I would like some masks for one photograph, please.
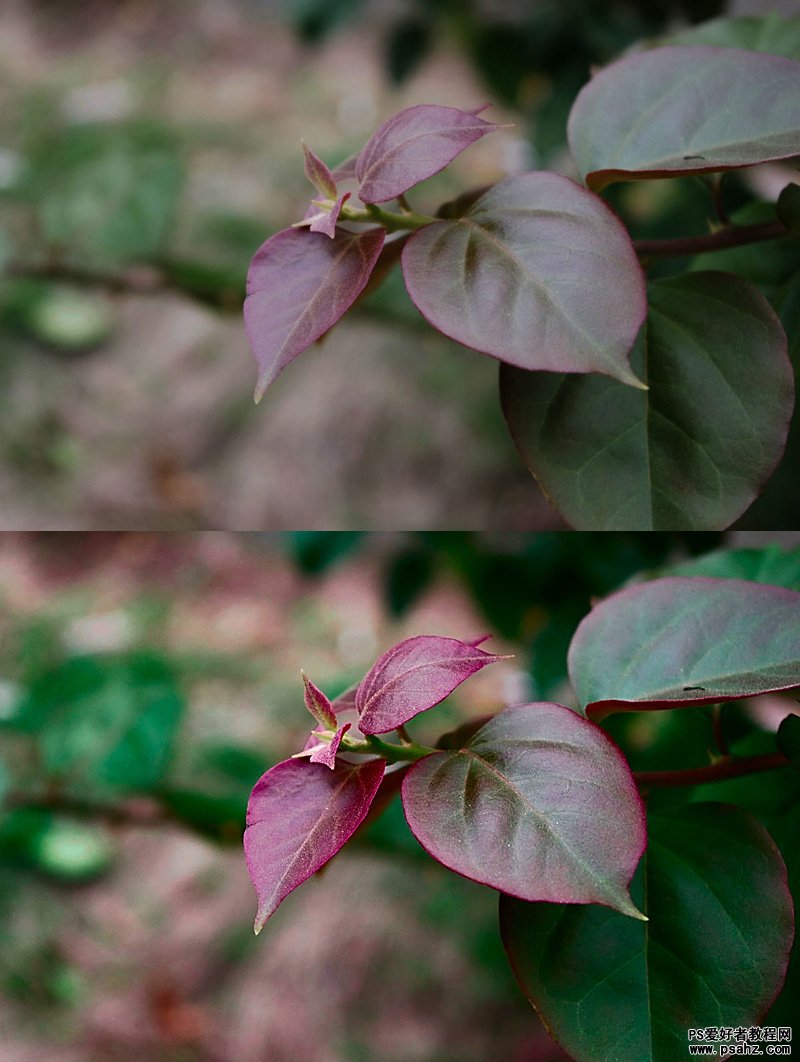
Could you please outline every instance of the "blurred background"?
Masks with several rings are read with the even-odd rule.
[[[796,4],[712,0],[154,0],[5,0],[0,9],[0,523],[5,530],[381,528],[547,529],[561,527],[514,452],[499,411],[495,361],[457,347],[427,327],[411,307],[397,273],[318,347],[291,364],[258,409],[251,403],[256,370],[244,338],[239,311],[250,256],[267,236],[301,216],[311,192],[302,171],[301,135],[331,166],[359,147],[387,115],[420,101],[468,107],[490,101],[492,118],[514,126],[481,141],[415,194],[421,209],[514,172],[543,166],[571,172],[564,141],[567,110],[593,64],[606,62],[633,43],[721,13],[796,12]],[[704,231],[711,206],[704,182],[692,180],[616,186],[611,201],[641,236]],[[799,524],[796,451],[764,501],[740,526],[790,528]],[[767,262],[748,249],[737,266],[777,291],[800,267],[796,249],[779,247]],[[729,182],[730,210],[772,194],[767,173],[760,189]]]
[[[0,1041],[2,1062],[551,1062],[563,1060],[514,983],[497,937],[495,893],[449,873],[425,855],[410,835],[397,801],[322,872],[287,899],[256,941],[251,930],[256,906],[240,847],[247,793],[265,769],[300,748],[312,724],[302,704],[300,667],[332,697],[357,682],[380,652],[405,637],[425,632],[467,638],[492,631],[491,648],[515,657],[480,673],[411,729],[420,740],[434,742],[443,731],[521,699],[571,700],[565,669],[568,641],[593,597],[673,566],[722,574],[717,550],[737,546],[736,571],[800,589],[800,533],[668,534],[581,534],[361,533],[178,533],[0,534]],[[635,766],[704,763],[712,742],[708,712],[686,708],[680,713],[629,713],[613,733]],[[740,724],[748,741],[760,741],[794,703]],[[759,782],[757,814],[774,814],[770,786]]]

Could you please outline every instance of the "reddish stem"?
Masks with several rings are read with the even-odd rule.
[[[658,258],[691,256],[705,252],[721,250],[743,245],[781,238],[789,235],[788,229],[779,220],[740,226],[733,225],[705,235],[661,240],[634,240],[634,246],[638,255],[644,258]]]
[[[780,751],[747,757],[734,757],[722,759],[715,763],[699,767],[668,771],[642,771],[634,772],[635,780],[640,787],[673,787],[690,786],[729,779],[789,766],[788,760]]]

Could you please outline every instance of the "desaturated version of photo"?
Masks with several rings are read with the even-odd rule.
[[[800,525],[798,431],[792,427],[800,307],[800,17],[795,0],[6,0],[0,13],[0,514],[3,530],[449,530],[697,531],[794,528]]]

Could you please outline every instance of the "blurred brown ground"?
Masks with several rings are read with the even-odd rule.
[[[515,453],[498,409],[496,361],[450,344],[403,307],[387,321],[373,314],[348,319],[289,367],[256,410],[251,401],[256,372],[237,311],[223,316],[181,295],[158,293],[108,295],[117,320],[113,339],[95,351],[70,358],[29,342],[0,352],[0,524],[5,530],[154,529],[426,528],[525,529],[560,527]],[[324,157],[335,161],[360,145],[382,119],[404,106],[423,101],[466,106],[480,104],[486,93],[454,45],[443,41],[402,90],[392,90],[382,67],[381,32],[397,3],[367,3],[362,20],[310,50],[297,43],[278,4],[238,0],[6,0],[0,11],[0,133],[11,145],[40,100],[54,101],[76,123],[142,116],[176,124],[189,137],[188,180],[173,241],[178,250],[188,241],[193,218],[206,211],[235,211],[264,219],[263,238],[300,216],[310,193],[302,172],[301,135]],[[498,180],[513,165],[521,131],[508,130],[472,147],[433,187],[431,204],[471,186]]]

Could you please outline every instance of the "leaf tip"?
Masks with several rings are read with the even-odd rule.
[[[622,914],[635,920],[643,922],[649,922],[649,917],[639,910],[633,902],[630,896],[626,893],[621,903],[613,905]]]
[[[273,382],[274,376],[267,373],[261,373],[258,378],[254,394],[254,402],[257,406],[264,396],[269,385]]]
[[[649,386],[637,377],[633,371],[628,365],[624,365],[612,374],[615,379],[624,384],[639,390],[645,391],[649,391]]]

